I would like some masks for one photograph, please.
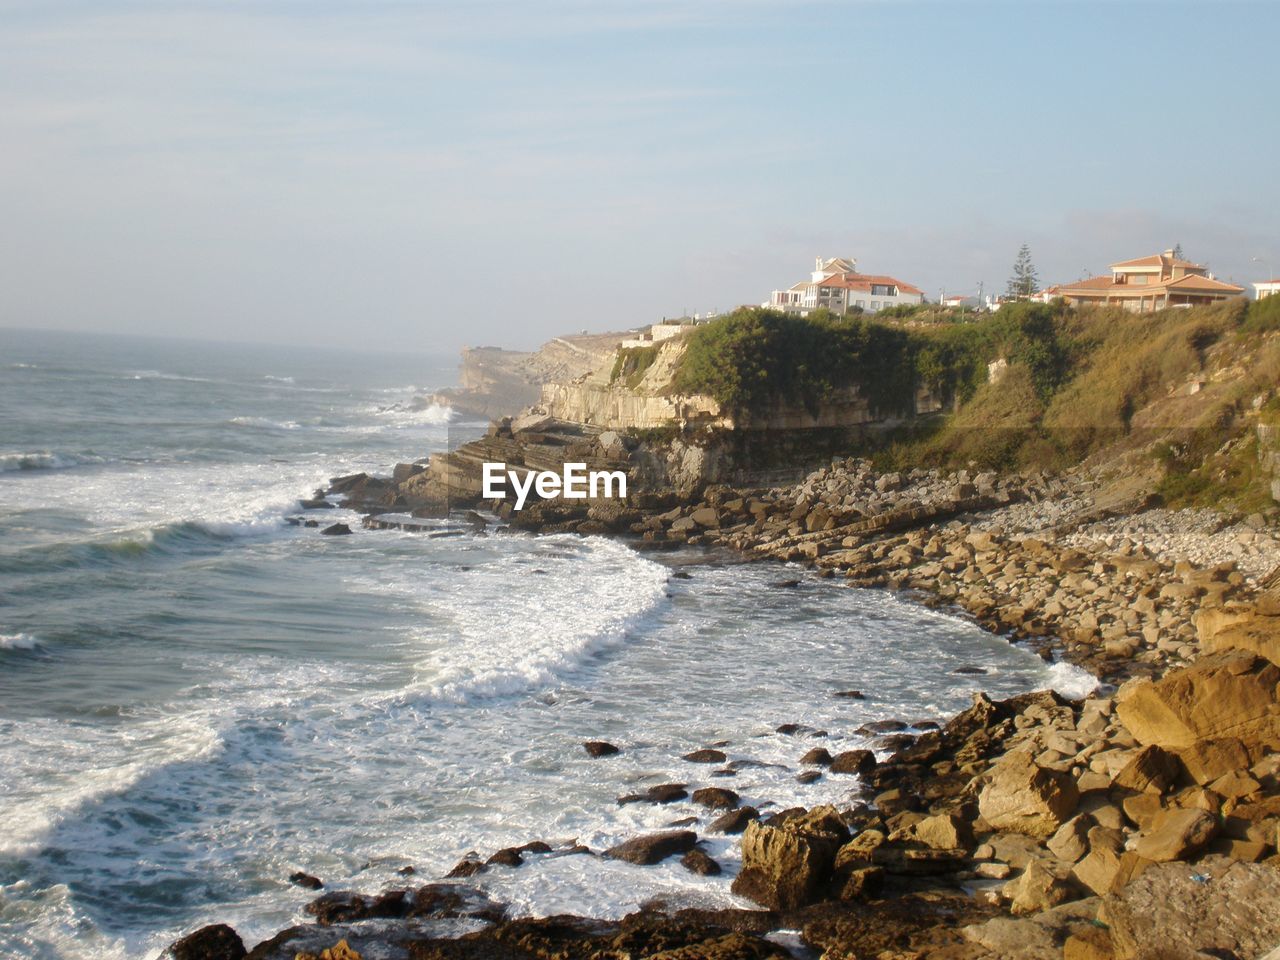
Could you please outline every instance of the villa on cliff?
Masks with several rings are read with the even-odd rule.
[[[1171,307],[1189,307],[1214,303],[1244,295],[1244,288],[1215,279],[1205,266],[1174,257],[1174,250],[1167,250],[1162,253],[1111,264],[1109,274],[1063,284],[1055,288],[1056,294],[1072,304],[1121,306],[1133,312],[1143,313]]]
[[[856,260],[849,258],[817,258],[809,280],[800,282],[784,290],[774,290],[764,307],[807,315],[809,311],[822,308],[841,314],[859,310],[868,313],[874,313],[886,308],[903,304],[919,304],[923,302],[923,292],[916,287],[889,276],[859,274],[856,269]]]

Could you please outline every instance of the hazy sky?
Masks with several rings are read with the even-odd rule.
[[[855,256],[861,268],[918,284],[929,294],[1002,288],[1019,243],[1029,242],[1043,281],[1060,281],[1181,242],[1187,255],[1240,282],[1268,272],[1250,258],[1280,259],[1280,88],[1274,75],[1280,3],[976,3],[604,0],[549,2],[180,2],[0,2],[0,325],[431,350],[476,343],[528,347],[560,332],[627,328],[668,315],[757,301],[806,275],[816,254]]]

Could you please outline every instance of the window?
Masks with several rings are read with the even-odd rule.
[[[896,296],[896,291],[894,285],[877,284],[873,284],[871,288],[871,292],[873,296]]]
[[[878,311],[881,307],[881,302],[874,300],[872,300],[870,305],[871,311]]]

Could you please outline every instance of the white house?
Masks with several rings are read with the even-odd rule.
[[[1255,289],[1255,298],[1260,300],[1272,295],[1280,294],[1280,279],[1272,279],[1267,281],[1255,282],[1252,284]]]
[[[811,310],[823,308],[842,314],[852,311],[874,313],[889,307],[905,304],[919,304],[923,302],[923,291],[890,276],[861,274],[856,271],[856,260],[849,258],[817,258],[809,280],[800,282],[785,290],[775,290],[761,306],[805,315]]]

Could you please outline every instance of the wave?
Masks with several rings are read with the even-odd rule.
[[[270,382],[291,385],[295,383],[295,378],[291,376],[278,376],[267,374],[269,375],[264,375],[263,379]]]
[[[104,458],[90,454],[71,454],[48,451],[0,454],[0,473],[20,471],[69,469],[77,466],[104,463]]]
[[[446,404],[433,403],[417,408],[398,404],[388,407],[379,407],[373,411],[375,415],[398,425],[412,426],[417,425],[446,425],[454,419],[454,410]]]
[[[175,374],[154,370],[141,370],[128,372],[124,379],[137,380],[153,380],[195,382],[213,382],[211,378]]]
[[[29,634],[19,632],[15,634],[0,634],[0,650],[31,650],[40,646],[39,641]]]
[[[239,416],[231,418],[228,422],[238,426],[246,426],[264,429],[291,430],[299,429],[301,424],[295,420],[277,421],[262,417],[252,416]]]
[[[1082,699],[1088,696],[1100,685],[1100,681],[1085,669],[1066,661],[1060,661],[1053,664],[1048,668],[1049,686],[1063,697],[1074,700]]]

